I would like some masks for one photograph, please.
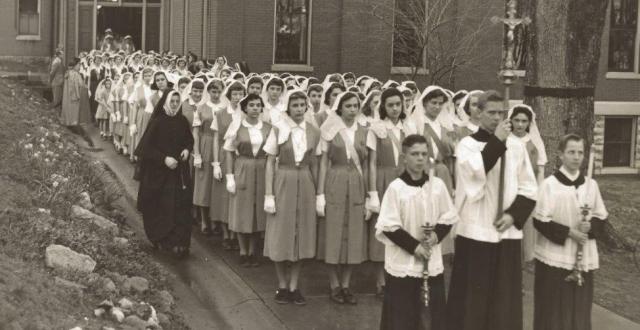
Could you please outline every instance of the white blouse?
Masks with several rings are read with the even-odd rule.
[[[400,120],[394,125],[392,121],[388,119],[386,119],[380,123],[382,123],[383,128],[392,133],[401,144],[402,142],[402,132],[405,131],[405,136],[411,134],[411,133],[406,132],[405,126],[402,120]],[[374,129],[370,129],[368,133],[367,138],[366,144],[369,149],[376,151],[377,147],[377,136],[374,131]],[[400,152],[394,143],[392,143],[393,152],[395,164],[398,165],[398,161]]]
[[[263,137],[261,129],[263,125],[262,121],[258,121],[258,124],[252,125],[245,120],[247,119],[242,119],[241,125],[247,128],[249,135],[252,147],[252,152],[255,157],[258,153],[263,141]],[[223,148],[227,151],[234,152],[238,150],[234,144],[234,139],[226,139],[225,143]]]
[[[287,116],[279,126],[288,125],[288,131],[283,133],[282,127],[279,132],[279,136],[276,136],[275,130],[272,130],[268,136],[263,149],[267,154],[274,156],[278,156],[278,146],[290,139],[292,143],[294,155],[294,161],[298,164],[302,161],[307,150],[307,142],[306,133],[307,125],[305,121],[303,121],[299,124],[297,124]],[[319,147],[316,147],[315,155],[321,155],[321,151]]]
[[[407,252],[387,238],[384,232],[392,232],[402,228],[415,239],[420,240],[423,235],[422,226],[428,223],[432,225],[441,224],[452,225],[458,221],[458,216],[445,185],[441,179],[433,176],[421,187],[407,185],[402,179],[398,178],[391,182],[382,200],[379,214],[376,225],[376,239],[385,244],[385,259],[384,266],[386,271],[394,277],[404,277],[408,276],[421,278],[424,267],[422,260]],[[432,248],[428,266],[429,275],[433,277],[443,273],[444,270],[440,243]]]
[[[582,220],[581,208],[586,203],[590,208],[587,219],[594,217],[604,220],[609,216],[601,196],[597,182],[592,179],[586,179],[586,182],[577,188],[560,183],[554,175],[546,178],[541,185],[534,217],[540,221],[545,222],[553,221],[574,229]],[[550,241],[542,235],[537,234],[534,253],[536,259],[550,266],[571,270],[575,264],[578,245],[574,240],[568,237],[563,245],[559,245]],[[599,257],[595,239],[589,239],[584,247],[583,254],[584,270],[589,271],[599,268]],[[561,172],[571,180],[576,180],[579,174],[571,175],[561,167]]]

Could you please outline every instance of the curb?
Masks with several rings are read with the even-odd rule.
[[[200,239],[193,236],[191,246],[191,255],[185,263],[167,257],[151,255],[178,279],[171,283],[187,295],[175,293],[179,299],[178,309],[185,317],[185,322],[193,329],[282,329],[287,327],[265,304],[258,294],[218,255]],[[133,170],[128,160],[122,157],[110,157],[116,154],[107,142],[97,139],[96,129],[91,125],[83,127],[97,148],[102,148],[102,151],[92,151],[82,147],[84,154],[105,164],[118,182],[124,189],[126,200],[120,199],[116,203],[125,213],[128,220],[127,224],[139,235],[144,238],[142,219],[135,207],[135,196],[137,196],[137,183],[132,180]],[[77,135],[73,135],[78,146],[85,146],[87,142]],[[185,301],[189,308],[183,309],[179,305]],[[209,314],[204,319],[203,312]]]

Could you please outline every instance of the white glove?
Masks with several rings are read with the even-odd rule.
[[[226,183],[226,187],[227,191],[231,194],[235,194],[236,190],[236,186],[234,176],[233,174],[227,174],[226,177],[227,182]]]
[[[129,126],[130,136],[134,137],[133,136],[137,133],[137,128],[136,124],[132,124]]]
[[[193,160],[194,167],[198,168],[199,170],[202,166],[202,158],[200,154],[194,154],[194,162]]]
[[[116,120],[114,121],[120,122],[122,118],[122,117],[120,113],[121,112],[116,112],[115,114]]]
[[[110,116],[110,118],[112,122],[116,122],[116,115],[113,113],[111,113]]]
[[[264,206],[264,211],[267,213],[271,214],[275,214],[276,212],[275,199],[273,195],[265,195]]]
[[[365,221],[367,221],[371,219],[372,213],[368,206],[370,202],[370,199],[368,198],[366,198],[365,203]]]
[[[213,170],[213,177],[217,180],[221,180],[222,178],[222,171],[220,166],[220,162],[212,162]]]
[[[128,124],[128,118],[126,115],[123,119],[123,124]]]
[[[380,202],[379,198],[378,193],[377,191],[369,191],[368,194],[368,202],[366,205],[367,210],[371,211],[373,213],[379,213],[380,211]]]
[[[322,217],[325,216],[325,208],[326,206],[325,195],[323,194],[316,196],[316,209],[317,215]]]

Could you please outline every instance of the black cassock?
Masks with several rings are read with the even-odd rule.
[[[158,103],[148,126],[136,151],[139,161],[139,167],[137,176],[140,182],[137,205],[138,209],[143,214],[144,228],[148,239],[153,243],[166,248],[181,247],[189,247],[193,219],[191,215],[192,197],[193,189],[189,173],[189,161],[180,161],[180,153],[184,150],[192,150],[194,142],[187,119],[182,115],[181,110],[174,116],[167,115],[162,107],[168,93]],[[172,170],[165,165],[164,161],[165,157],[172,157],[179,161],[178,167]]]

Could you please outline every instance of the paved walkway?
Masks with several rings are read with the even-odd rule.
[[[372,263],[366,263],[358,267],[353,276],[352,289],[356,294],[359,301],[357,306],[337,305],[329,301],[328,278],[325,265],[317,261],[309,261],[303,266],[300,287],[308,302],[307,306],[277,305],[273,299],[277,284],[274,267],[268,259],[262,259],[262,265],[257,268],[243,268],[239,266],[237,253],[222,250],[219,237],[210,238],[195,234],[190,259],[178,263],[169,257],[155,254],[156,258],[180,279],[179,286],[187,286],[189,290],[182,289],[177,292],[179,303],[186,302],[189,307],[182,310],[194,329],[230,328],[239,329],[377,329],[379,325],[381,302],[374,296],[375,286]],[[130,200],[122,206],[129,217],[129,223],[140,235],[144,235],[140,218],[136,213],[132,203],[137,193],[137,182],[132,180],[133,167],[124,157],[117,155],[110,144],[99,139],[96,128],[90,127],[88,132],[94,142],[102,151],[86,152],[91,156],[107,164],[123,184]],[[593,330],[640,330],[640,325],[594,304],[593,309]],[[533,302],[533,274],[524,272],[525,291],[524,302],[525,330],[532,330]],[[205,319],[193,309],[206,309],[212,317]],[[195,297],[200,303],[197,307],[193,301]]]

